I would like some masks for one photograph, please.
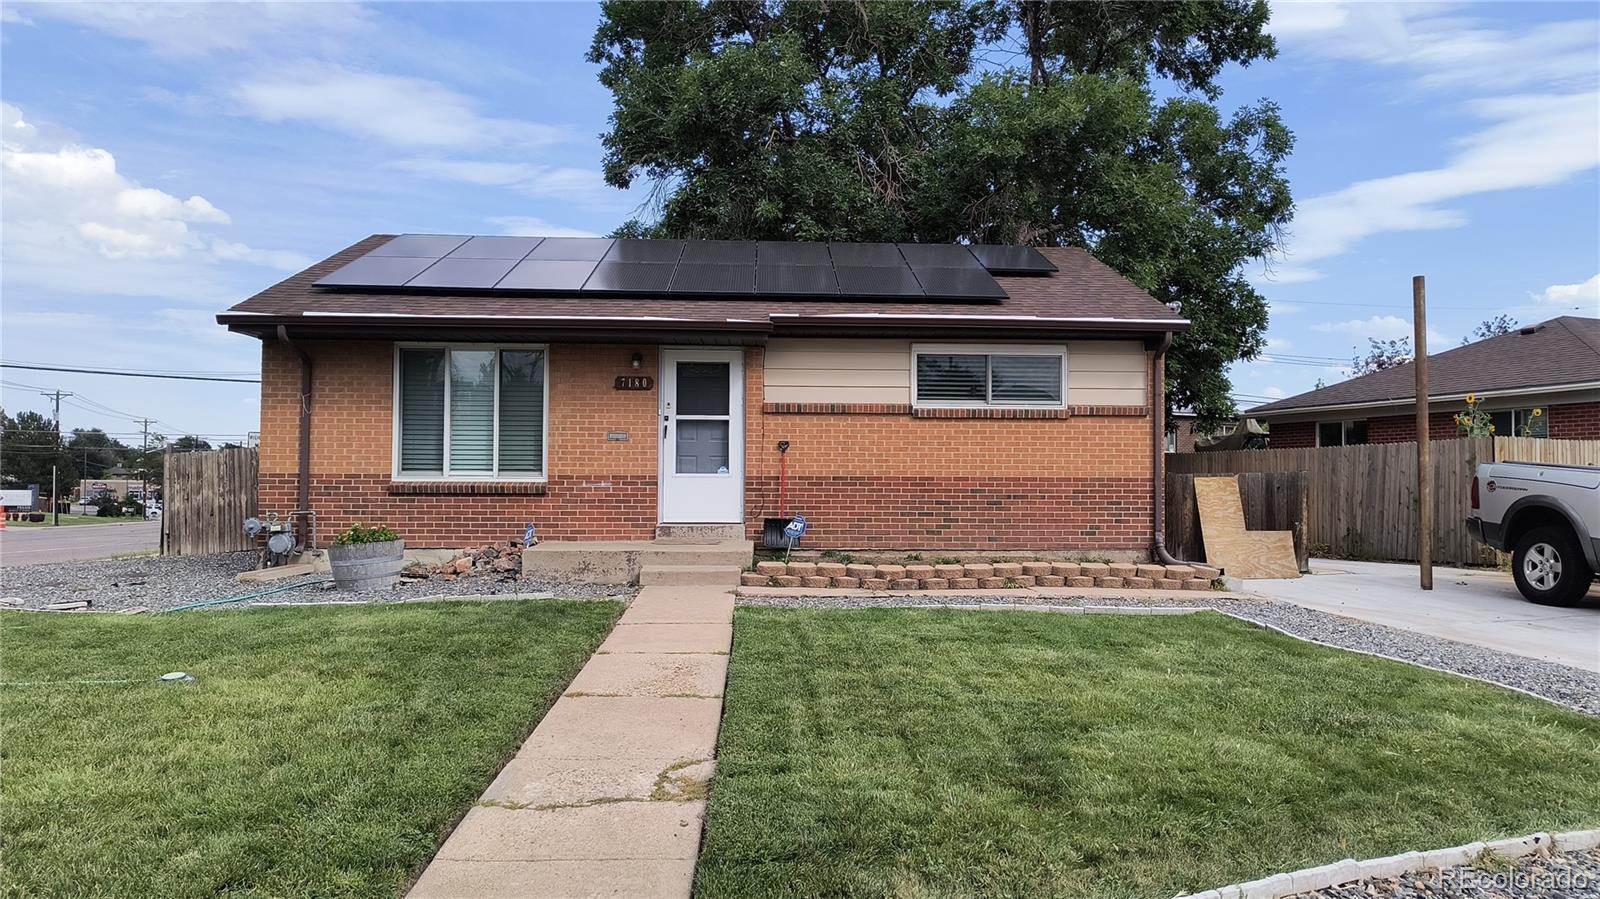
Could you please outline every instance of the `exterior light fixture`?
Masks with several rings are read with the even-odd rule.
[[[631,358],[631,365],[633,369],[639,369],[642,365],[642,354],[636,351]]]

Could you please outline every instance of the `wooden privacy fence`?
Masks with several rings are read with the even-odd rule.
[[[1418,511],[1415,442],[1340,447],[1167,454],[1168,472],[1186,474],[1214,474],[1303,471],[1308,476],[1306,538],[1312,555],[1402,561],[1415,561]],[[1458,564],[1495,564],[1497,554],[1472,539],[1464,523],[1470,512],[1470,482],[1477,464],[1489,461],[1534,461],[1600,465],[1600,441],[1569,441],[1534,438],[1465,438],[1431,442],[1435,497],[1434,557],[1436,562]]]
[[[244,518],[256,514],[258,466],[258,450],[243,448],[231,448],[208,452],[170,453],[165,457],[161,543],[163,553],[177,555],[216,553],[257,549],[256,542],[243,533]]]
[[[1307,571],[1310,547],[1306,529],[1309,497],[1309,476],[1304,471],[1250,472],[1237,475],[1246,528],[1250,531],[1289,531],[1293,534],[1296,560],[1300,571]],[[1169,553],[1180,559],[1207,560],[1194,489],[1195,475],[1167,471],[1166,476],[1166,543]]]

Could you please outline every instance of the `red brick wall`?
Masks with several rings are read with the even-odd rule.
[[[1600,439],[1600,403],[1579,403],[1547,406],[1544,413],[1549,417],[1549,437],[1553,439]],[[1415,415],[1408,414],[1368,418],[1368,442],[1375,444],[1414,441],[1416,432]],[[1310,421],[1272,424],[1270,447],[1275,448],[1299,448],[1315,446],[1315,424]],[[1450,440],[1461,436],[1453,417],[1465,408],[1464,403],[1460,410],[1432,411],[1429,418],[1429,435],[1432,440]]]
[[[1415,413],[1402,415],[1368,418],[1368,442],[1374,444],[1385,443],[1410,442],[1416,439]],[[1433,440],[1443,440],[1454,439],[1460,436],[1454,417],[1459,410],[1446,411],[1431,411],[1429,417],[1429,437]]]
[[[1600,402],[1587,403],[1550,406],[1546,411],[1550,418],[1548,425],[1550,439],[1600,439]]]
[[[1316,446],[1315,424],[1311,422],[1275,422],[1270,425],[1268,447],[1274,449],[1308,448]]]
[[[746,350],[746,522],[750,538],[759,540],[763,517],[777,516],[777,440],[789,440],[789,512],[802,511],[812,523],[807,542],[810,548],[1146,550],[1151,543],[1151,418],[1144,407],[1079,409],[1045,418],[919,417],[902,408],[764,413],[763,349]],[[655,374],[658,352],[651,346],[551,345],[548,480],[544,487],[391,485],[393,345],[377,341],[307,344],[316,361],[311,494],[321,543],[352,523],[390,524],[414,547],[461,546],[518,537],[531,520],[546,539],[649,539],[657,525],[657,391],[616,391],[614,377],[634,373],[628,362],[635,351],[645,357],[640,371]],[[283,346],[267,341],[263,350],[260,510],[284,513],[295,507],[300,361]],[[628,442],[607,442],[606,432],[629,430]]]

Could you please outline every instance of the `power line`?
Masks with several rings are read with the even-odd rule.
[[[257,375],[259,371],[253,370],[202,370],[180,369],[154,369],[119,366],[99,366],[97,370],[110,372],[125,373],[188,375],[231,376],[247,377]],[[11,361],[20,365],[46,366],[51,363],[12,359]]]
[[[216,382],[257,384],[261,383],[259,379],[230,378],[188,374],[161,374],[140,372],[74,368],[37,365],[24,363],[0,362],[0,367],[33,370],[95,375]]]

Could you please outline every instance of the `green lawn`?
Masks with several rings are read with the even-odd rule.
[[[1169,897],[1311,865],[1530,832],[1600,826],[1600,721],[1464,679],[1305,644],[1219,616],[1138,617],[918,610],[820,611],[742,609],[737,612],[725,717],[697,886],[699,896],[953,896]]]
[[[123,524],[139,522],[143,520],[136,517],[105,517],[70,514],[61,514],[60,519],[60,526]],[[7,527],[38,528],[54,526],[52,522],[52,516],[47,512],[44,522],[12,521],[6,521]]]
[[[610,602],[449,602],[384,606],[266,609],[142,616],[0,613],[0,719],[3,723],[3,782],[0,786],[0,894],[8,896],[397,896],[602,640],[622,608]],[[177,669],[196,675],[192,685],[159,685],[154,678]],[[132,683],[73,684],[73,680],[125,680]]]

